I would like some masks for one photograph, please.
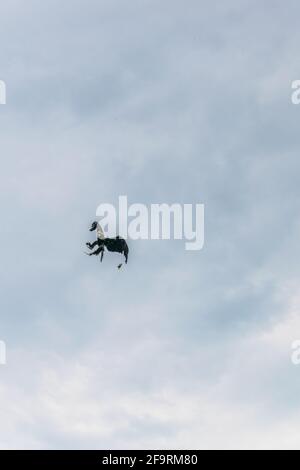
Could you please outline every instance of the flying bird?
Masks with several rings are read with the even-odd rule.
[[[97,237],[96,241],[92,243],[88,242],[87,241],[86,245],[91,251],[96,247],[98,248],[94,251],[89,252],[91,253],[85,253],[89,256],[94,256],[100,255],[100,261],[102,262],[104,254],[105,248],[111,252],[117,252],[123,254],[125,258],[125,262],[127,265],[129,249],[126,240],[118,236],[111,238],[105,237],[103,230],[99,223],[96,221],[92,223],[90,228],[90,232],[96,231]],[[122,264],[118,264],[118,269],[122,268]]]

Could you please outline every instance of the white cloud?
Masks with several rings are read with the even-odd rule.
[[[299,440],[298,369],[290,363],[290,343],[298,337],[298,218],[299,174],[297,108],[290,105],[290,81],[297,78],[294,57],[298,35],[298,6],[274,3],[271,14],[258,2],[240,1],[214,5],[207,2],[191,1],[188,7],[180,1],[133,1],[125,6],[119,1],[65,2],[63,9],[57,0],[41,5],[35,1],[15,1],[2,4],[0,20],[0,74],[9,87],[10,103],[0,109],[2,213],[1,246],[1,312],[0,335],[8,347],[8,364],[0,370],[0,421],[8,424],[0,430],[0,448],[106,448],[151,447],[168,448],[297,447]],[[88,226],[101,202],[115,202],[120,194],[128,194],[129,203],[206,203],[206,243],[202,253],[190,254],[179,243],[136,243],[131,246],[129,265],[121,272],[116,271],[116,257],[106,256],[102,265],[82,255]]]

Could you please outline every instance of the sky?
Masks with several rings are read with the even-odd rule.
[[[2,0],[0,8],[0,77],[7,85],[7,105],[0,105],[1,203],[0,338],[7,346],[7,365],[0,365],[0,449],[296,449],[300,447],[300,367],[291,363],[291,343],[300,338],[299,253],[300,222],[299,155],[299,131],[300,107],[291,103],[291,82],[300,78],[299,50],[299,1],[201,0],[62,0]],[[116,204],[120,195],[127,195],[129,203],[205,204],[205,246],[200,252],[185,251],[183,241],[129,241],[130,253],[128,265],[117,271],[118,254],[106,255],[102,264],[83,254],[86,240],[93,240],[88,230],[100,203]]]

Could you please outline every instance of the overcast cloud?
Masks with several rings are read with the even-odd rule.
[[[0,78],[7,84],[7,104],[0,106],[1,202],[1,284],[0,339],[7,344],[7,365],[0,367],[0,448],[38,449],[77,448],[300,448],[300,368],[291,364],[291,342],[300,338],[299,301],[299,204],[299,131],[300,107],[291,104],[291,81],[300,78],[298,55],[300,2],[228,0],[223,2],[196,0],[86,0],[3,0],[0,9]],[[103,264],[84,256],[84,243],[91,238],[87,229],[101,202],[117,203],[119,195],[128,195],[128,203],[204,203],[206,212],[205,247],[199,252],[184,251],[184,241],[130,241],[130,259],[127,268],[116,271],[117,255],[105,256]]]

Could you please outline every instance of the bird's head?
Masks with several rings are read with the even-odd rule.
[[[90,229],[91,232],[96,230],[98,223],[95,221],[94,221],[91,226]]]

